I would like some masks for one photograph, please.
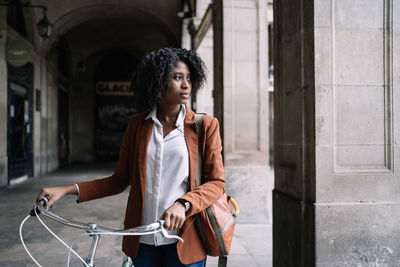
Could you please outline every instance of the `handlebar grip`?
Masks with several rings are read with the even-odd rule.
[[[45,208],[47,207],[47,204],[49,200],[46,196],[43,197],[41,197],[39,201],[34,205],[34,208],[30,211],[30,215],[32,216],[36,216],[36,214],[39,215],[41,213],[38,207],[36,206],[41,205]],[[35,214],[35,210],[36,208],[36,212]]]
[[[47,202],[48,204],[49,198],[45,196],[43,197],[41,197],[39,201],[39,202],[42,206],[46,208],[47,206]]]

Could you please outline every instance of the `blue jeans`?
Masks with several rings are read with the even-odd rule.
[[[144,244],[140,243],[138,253],[136,257],[132,259],[134,267],[181,267],[185,266],[194,267],[205,267],[205,259],[191,264],[187,265],[182,264],[179,259],[177,254],[176,243],[167,245],[156,246]]]

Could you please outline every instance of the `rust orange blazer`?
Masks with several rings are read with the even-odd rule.
[[[206,115],[202,117],[203,145],[203,154],[202,185],[196,188],[195,183],[198,144],[195,120],[195,113],[187,107],[184,126],[184,131],[189,154],[189,169],[190,189],[182,198],[190,202],[191,207],[186,216],[186,220],[180,231],[180,236],[184,239],[184,243],[177,243],[177,250],[180,261],[184,264],[190,264],[204,259],[206,255],[196,231],[194,224],[194,215],[203,210],[219,199],[225,190],[224,172],[221,153],[222,149],[218,120]],[[133,117],[130,122],[124,135],[116,168],[112,176],[87,182],[78,183],[80,191],[79,203],[120,193],[130,186],[129,197],[127,203],[124,225],[125,229],[141,225],[142,217],[143,203],[145,188],[147,148],[152,129],[153,121],[149,119],[145,120],[147,113],[142,113]],[[137,254],[139,243],[139,236],[124,236],[122,249],[126,255],[134,258]]]

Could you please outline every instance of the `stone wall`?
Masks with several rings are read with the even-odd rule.
[[[315,0],[315,71],[316,167],[316,234],[317,264],[321,266],[352,265],[365,265],[373,262],[376,266],[393,266],[398,264],[400,257],[400,246],[394,237],[400,233],[396,218],[400,208],[399,183],[400,171],[398,163],[400,149],[398,141],[400,137],[399,126],[399,63],[400,55],[399,28],[400,0],[380,1],[331,1],[324,3]]]
[[[274,266],[397,266],[400,259],[400,245],[395,238],[400,231],[396,218],[399,211],[400,170],[396,163],[400,155],[399,144],[399,59],[400,55],[399,28],[400,0],[359,1],[328,0],[324,1],[274,1],[276,39],[275,114],[275,156],[274,229]]]

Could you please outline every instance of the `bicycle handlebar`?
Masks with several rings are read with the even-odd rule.
[[[172,238],[177,240],[180,242],[184,242],[181,237],[174,235],[169,235],[167,231],[164,227],[165,220],[160,220],[154,223],[122,230],[118,230],[100,226],[94,223],[84,223],[70,220],[52,212],[46,209],[48,201],[48,198],[42,197],[38,202],[34,204],[33,208],[28,216],[21,222],[19,232],[21,241],[26,251],[36,265],[41,266],[28,250],[23,239],[22,230],[24,224],[31,216],[37,216],[37,218],[44,227],[57,239],[66,247],[69,249],[67,264],[69,266],[71,252],[77,256],[87,267],[94,267],[94,257],[97,247],[99,241],[100,235],[144,235],[153,234],[161,232],[165,238]],[[85,261],[77,252],[72,249],[75,240],[70,247],[59,237],[52,231],[47,226],[40,218],[40,213],[53,220],[67,226],[85,230],[87,233],[80,236],[88,235],[93,238],[88,257]]]
[[[135,235],[133,234],[143,235],[152,233],[161,232],[165,238],[172,238],[177,240],[183,244],[183,240],[181,237],[174,235],[169,235],[164,226],[165,220],[159,220],[156,222],[151,224],[125,229],[118,230],[110,228],[99,226],[94,223],[84,223],[70,220],[47,210],[46,207],[48,200],[46,197],[42,197],[34,206],[31,212],[31,215],[35,216],[35,208],[37,214],[41,213],[55,221],[67,226],[85,230],[88,234],[101,234],[106,232],[109,233],[115,233],[115,235]]]

